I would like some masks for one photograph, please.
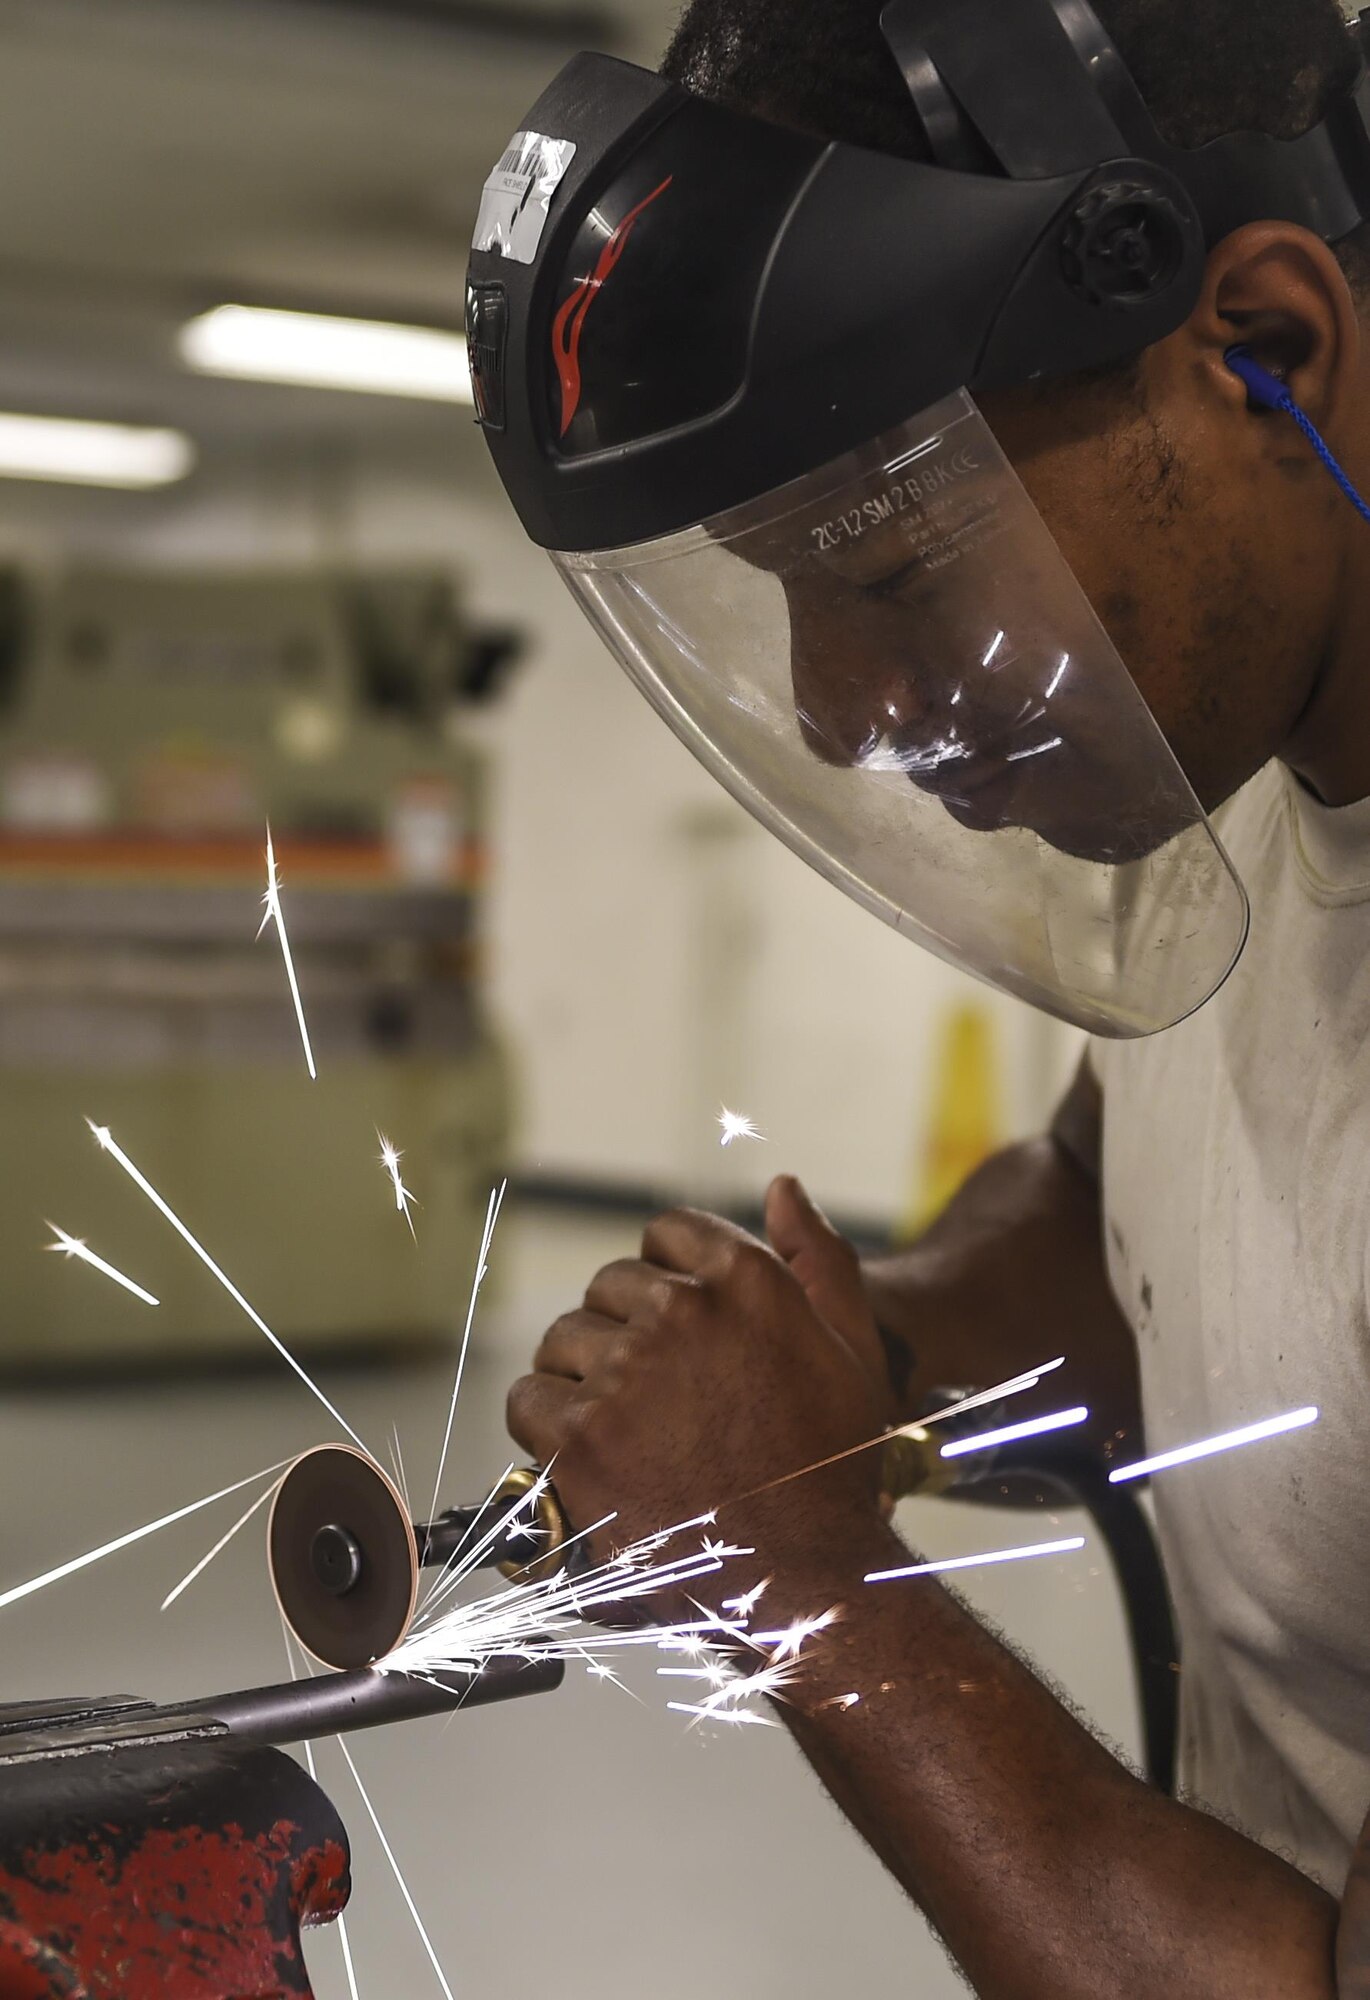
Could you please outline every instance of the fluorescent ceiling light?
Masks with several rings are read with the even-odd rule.
[[[133,489],[158,487],[181,479],[194,464],[195,450],[189,439],[177,430],[11,413],[0,413],[0,477],[99,485]]]
[[[464,403],[473,402],[465,344],[460,336],[430,328],[229,304],[220,306],[188,322],[180,332],[180,354],[196,371],[264,381]]]

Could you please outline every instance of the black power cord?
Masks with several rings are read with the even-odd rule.
[[[1044,1448],[1038,1440],[1018,1454],[1005,1453],[995,1460],[995,1477],[1011,1474],[1059,1495],[1064,1504],[1075,1504],[1086,1510],[1107,1550],[1121,1596],[1138,1687],[1147,1778],[1160,1790],[1173,1795],[1176,1777],[1180,1662],[1178,1637],[1162,1561],[1152,1525],[1133,1488],[1110,1485],[1107,1469],[1098,1457],[1070,1445]]]

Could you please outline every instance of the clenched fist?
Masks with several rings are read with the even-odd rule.
[[[609,1264],[592,1280],[581,1307],[557,1320],[541,1343],[532,1373],[515,1384],[509,1399],[510,1432],[543,1465],[555,1461],[555,1485],[575,1525],[616,1514],[606,1542],[617,1548],[712,1509],[724,1534],[756,1547],[759,1561],[773,1567],[858,1544],[877,1517],[880,1453],[876,1447],[794,1481],[787,1476],[879,1436],[894,1414],[881,1346],[853,1248],[833,1230],[796,1181],[781,1177],[767,1192],[767,1244],[725,1221],[687,1209],[663,1215],[646,1228],[640,1258]]]

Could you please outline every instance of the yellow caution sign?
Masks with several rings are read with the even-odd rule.
[[[992,1016],[986,1007],[965,1001],[949,1009],[934,1043],[935,1065],[928,1112],[911,1198],[899,1231],[900,1240],[912,1240],[935,1219],[975,1169],[1004,1142],[999,1071]]]

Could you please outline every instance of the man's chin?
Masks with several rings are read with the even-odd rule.
[[[1003,811],[982,797],[953,795],[942,797],[940,801],[949,816],[965,829],[978,833],[993,833],[1016,826],[1018,822],[1012,818],[1005,818]]]
[[[1102,866],[1119,866],[1142,861],[1182,830],[1178,825],[1169,834],[1150,827],[1143,833],[1116,822],[1049,812],[1044,800],[993,796],[993,786],[976,794],[945,796],[940,800],[949,816],[968,831],[984,834],[1013,830],[1031,833],[1054,851],[1070,859]]]

